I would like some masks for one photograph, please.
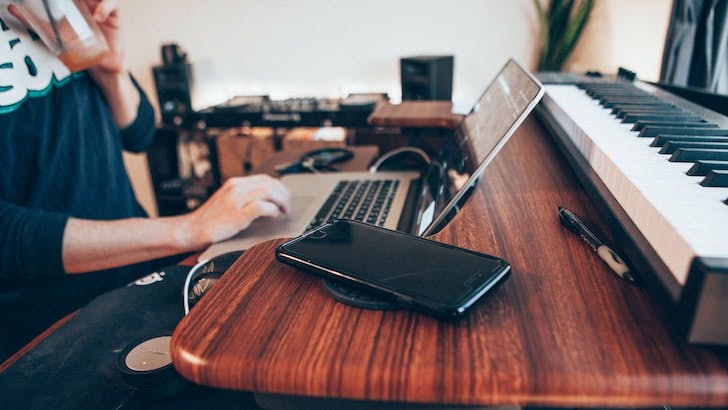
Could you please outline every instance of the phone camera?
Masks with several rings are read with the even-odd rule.
[[[318,230],[310,234],[309,237],[312,239],[318,240],[323,239],[327,237],[327,235],[326,231],[322,230]]]

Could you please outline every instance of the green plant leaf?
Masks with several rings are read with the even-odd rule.
[[[593,6],[593,0],[582,0],[573,17],[567,26],[563,34],[554,56],[554,62],[560,66],[564,63],[575,47],[578,40],[586,24],[589,15]]]
[[[552,0],[551,4],[552,6],[552,12],[550,18],[550,36],[549,40],[552,49],[554,44],[558,44],[566,29],[572,11],[574,0]]]
[[[538,12],[541,23],[542,36],[543,42],[539,62],[539,70],[559,70],[575,46],[586,24],[593,5],[593,0],[551,0],[547,12],[537,0],[533,0]]]

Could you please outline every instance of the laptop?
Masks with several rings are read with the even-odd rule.
[[[275,219],[264,218],[254,221],[248,228],[232,238],[212,245],[200,256],[200,262],[228,252],[245,250],[258,243],[271,239],[297,236],[316,226],[335,218],[352,219],[423,236],[431,235],[442,229],[462,205],[486,168],[543,96],[544,88],[540,82],[511,58],[486,89],[458,127],[454,138],[430,162],[425,172],[367,172],[284,175],[281,180],[291,192],[292,210],[289,214]]]

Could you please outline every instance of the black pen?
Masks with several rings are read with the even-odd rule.
[[[610,248],[606,245],[571,211],[563,207],[559,206],[559,218],[562,225],[585,241],[606,263],[618,276],[636,285],[636,279],[631,273],[629,268],[623,260]]]

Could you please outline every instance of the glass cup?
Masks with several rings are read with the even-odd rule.
[[[109,47],[103,34],[93,18],[84,0],[13,0],[9,10],[25,24],[35,31],[50,50],[73,72],[84,70],[95,65],[109,53]]]

